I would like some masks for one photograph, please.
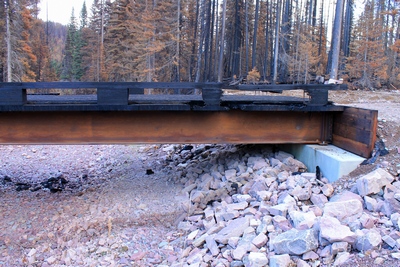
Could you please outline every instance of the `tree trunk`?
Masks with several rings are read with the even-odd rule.
[[[254,27],[253,39],[252,54],[252,68],[253,70],[256,65],[256,58],[257,42],[258,20],[259,22],[259,0],[256,0],[255,14]]]
[[[215,53],[214,58],[215,56],[214,71],[214,79],[218,80],[219,72],[218,73],[218,68],[219,48],[219,9],[219,5],[217,0],[216,2],[216,17],[215,22],[216,26],[215,27],[216,31],[215,42]]]
[[[213,1],[209,0],[207,4],[207,8],[203,7],[205,8],[205,23],[204,36],[205,34],[204,41],[204,64],[203,77],[203,81],[205,81],[209,80],[209,75],[208,77],[209,71],[209,64],[210,44],[211,24],[211,6],[212,2]]]
[[[276,20],[275,39],[274,59],[273,72],[273,84],[276,84],[277,79],[278,75],[278,66],[279,50],[280,30],[281,10],[281,1],[278,1],[277,5]]]
[[[330,76],[331,79],[337,79],[338,75],[338,71],[340,55],[340,50],[341,30],[342,26],[343,8],[344,0],[337,0],[334,25],[332,35],[332,62]]]
[[[209,47],[209,60],[208,73],[208,77],[209,81],[214,81],[215,77],[213,73],[213,62],[214,46],[214,42],[215,16],[215,12],[216,0],[213,0],[212,6],[211,23],[210,33],[211,35],[209,43],[207,44]]]
[[[245,68],[246,76],[249,72],[249,25],[248,6],[248,0],[245,0]]]
[[[225,37],[226,11],[226,4],[227,0],[223,0],[222,20],[222,29],[220,45],[220,52],[218,66],[218,82],[222,82],[223,76],[223,60]]]
[[[199,82],[200,80],[201,71],[203,52],[204,54],[204,49],[205,29],[204,20],[205,22],[205,0],[202,0],[201,6],[200,17],[200,26],[201,24],[200,31],[199,46],[197,56],[196,75],[195,82]]]
[[[12,56],[11,37],[11,21],[10,12],[11,14],[10,1],[8,0],[6,0],[6,34],[7,54],[7,82],[12,82],[12,61],[11,54]]]
[[[181,8],[181,0],[178,0],[177,7],[177,35],[176,54],[176,77],[175,79],[178,83],[180,80],[180,26]]]
[[[353,13],[352,0],[347,0],[346,3],[345,17],[343,33],[343,42],[342,47],[343,55],[347,58],[350,54],[350,43],[351,33],[352,23]]]
[[[192,42],[192,53],[190,57],[189,68],[189,82],[191,82],[193,78],[193,65],[195,60],[194,60],[196,49],[197,32],[199,16],[200,8],[200,0],[197,0],[196,3],[196,8],[195,23],[191,26],[194,28],[194,32]]]
[[[269,44],[269,13],[270,15],[269,6],[269,0],[267,0],[266,3],[266,16],[265,35],[265,51],[263,71],[263,76],[265,80],[266,80],[269,75],[269,74],[267,75],[268,68]]]

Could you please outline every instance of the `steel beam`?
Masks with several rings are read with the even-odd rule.
[[[109,111],[85,112],[63,111],[41,112],[0,112],[0,144],[119,144],[142,143],[261,143],[321,143],[330,141],[332,132],[327,121],[327,117],[332,117],[334,113],[326,112],[285,112],[263,111],[226,111],[205,111],[201,112],[191,111]]]

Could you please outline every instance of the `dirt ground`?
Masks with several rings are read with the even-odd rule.
[[[181,213],[180,204],[184,199],[181,195],[182,185],[177,182],[176,174],[163,166],[167,155],[155,146],[132,145],[126,146],[108,145],[110,146],[0,146],[0,266],[167,266],[179,258],[184,247],[183,234],[175,227]],[[349,187],[358,176],[375,168],[379,165],[385,166],[395,176],[400,172],[400,91],[340,91],[331,93],[329,98],[336,103],[379,110],[379,136],[385,143],[389,154],[379,158],[375,164],[362,166],[345,178]],[[69,183],[60,182],[60,191],[52,193],[47,189],[36,190],[34,186],[47,181],[52,177]],[[353,266],[374,266],[371,262],[363,263],[359,260],[352,263]],[[16,190],[18,185],[29,184],[30,190]]]

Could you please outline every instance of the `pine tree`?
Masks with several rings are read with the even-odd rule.
[[[356,80],[357,84],[362,87],[371,89],[376,88],[380,88],[383,83],[386,83],[389,77],[387,70],[388,70],[387,59],[382,39],[382,24],[379,16],[376,16],[376,8],[374,0],[369,0],[365,5],[364,11],[354,29],[354,40],[352,44],[350,56],[348,59],[347,69],[350,80]]]
[[[61,79],[72,81],[79,81],[83,75],[81,50],[84,45],[81,34],[81,32],[77,25],[76,18],[74,14],[74,10],[72,10],[70,21],[68,25],[67,39],[65,45],[65,53],[63,61],[63,69],[61,75]]]

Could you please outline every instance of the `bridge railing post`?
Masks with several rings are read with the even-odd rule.
[[[129,93],[129,89],[127,88],[119,89],[121,88],[115,89],[117,88],[97,88],[97,104],[100,105],[128,105]]]
[[[219,106],[221,102],[222,92],[222,84],[208,84],[202,86],[202,98],[206,106]]]
[[[20,88],[0,88],[0,105],[23,105],[27,103],[27,94],[26,89]]]

